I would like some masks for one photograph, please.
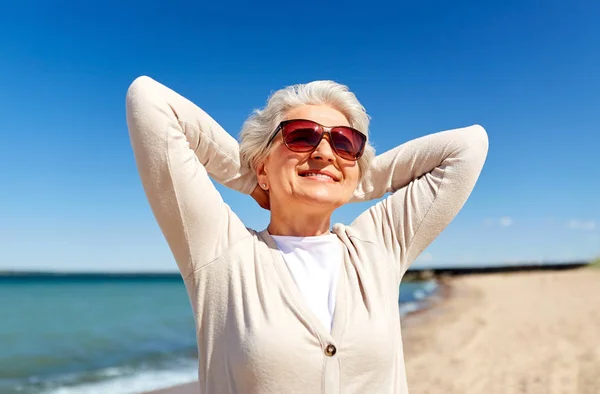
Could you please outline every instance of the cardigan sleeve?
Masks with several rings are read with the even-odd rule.
[[[139,77],[129,87],[126,97],[126,113],[130,139],[141,181],[151,208],[184,277],[221,255],[231,243],[247,233],[242,223],[224,202],[208,176],[228,187],[247,194],[251,193],[256,185],[256,180],[251,170],[240,165],[238,144],[221,126],[200,108],[172,90],[148,77]]]
[[[488,148],[487,132],[480,126],[476,126],[444,131],[415,139],[377,156],[373,161],[371,168],[355,192],[352,201],[365,201],[380,198],[389,193],[394,193],[364,212],[350,225],[366,237],[373,239],[393,257],[400,277],[405,273],[409,266],[418,256],[446,227],[456,216],[467,200],[475,185],[486,159]]]

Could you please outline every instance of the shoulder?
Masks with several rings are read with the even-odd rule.
[[[388,260],[392,258],[392,256],[382,240],[373,232],[361,230],[358,226],[351,225],[335,224],[333,231],[344,245],[349,252],[351,259],[358,259],[352,263],[363,264],[366,262]]]
[[[353,224],[349,225],[345,225],[340,223],[336,223],[333,227],[332,232],[337,235],[340,240],[345,244],[349,242],[357,242],[375,244],[377,243],[374,234],[365,231],[361,231],[360,227]]]
[[[347,226],[340,224],[336,224],[333,229],[334,232],[347,249],[349,259],[351,264],[363,278],[370,277],[379,283],[383,283],[388,278],[392,278],[396,279],[400,276],[397,270],[396,258],[390,249],[385,247],[385,242],[377,237],[371,232],[361,231],[353,226]]]

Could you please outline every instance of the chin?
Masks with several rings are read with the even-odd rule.
[[[303,199],[308,202],[312,205],[317,205],[334,209],[344,204],[345,200],[338,195],[333,195],[327,191],[319,190],[313,190],[304,194]]]

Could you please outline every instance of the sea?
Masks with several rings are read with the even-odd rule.
[[[0,276],[0,393],[89,394],[94,393],[133,394],[194,381],[197,373],[197,354],[193,316],[183,281],[179,275],[18,275]],[[434,280],[401,283],[399,306],[402,315],[421,309],[431,295],[435,294],[438,286]]]

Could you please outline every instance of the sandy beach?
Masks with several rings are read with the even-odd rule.
[[[521,393],[542,394],[600,394],[600,269],[582,268],[573,270],[517,273],[469,275],[450,279],[439,300],[429,310],[406,317],[403,321],[406,365],[411,394],[517,394]],[[189,394],[198,392],[193,384],[153,392],[163,394]]]

